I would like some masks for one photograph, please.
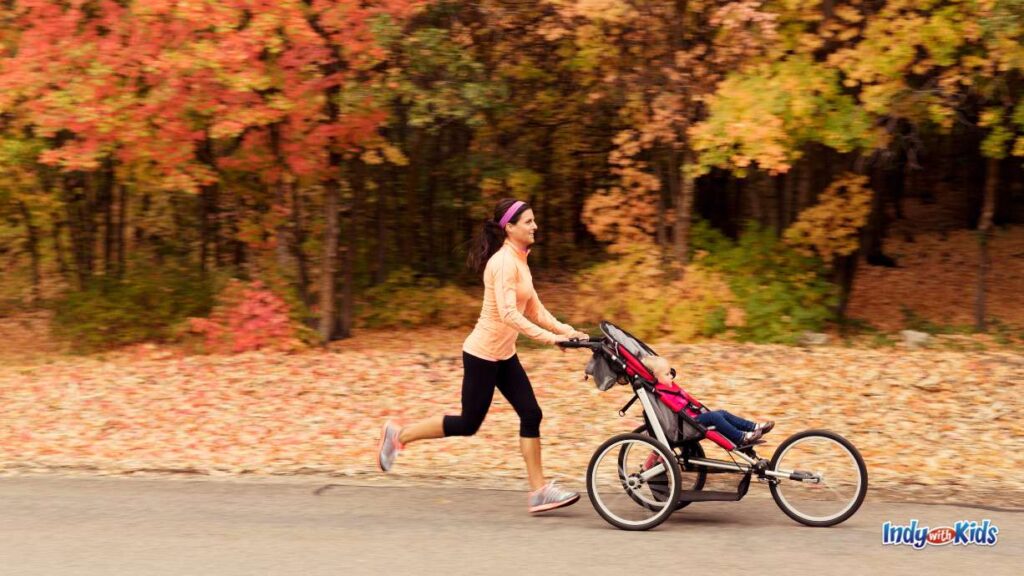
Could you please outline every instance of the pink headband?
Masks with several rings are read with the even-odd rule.
[[[519,208],[526,203],[522,201],[516,201],[510,206],[503,216],[499,222],[499,226],[503,228],[507,225],[514,215]]]

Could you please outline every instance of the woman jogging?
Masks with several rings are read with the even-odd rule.
[[[535,513],[573,504],[579,499],[579,494],[545,481],[541,459],[540,426],[542,414],[530,382],[516,354],[516,340],[519,333],[551,345],[572,338],[587,339],[587,335],[557,320],[544,308],[535,291],[526,258],[538,227],[533,212],[525,202],[506,198],[496,205],[493,219],[486,220],[470,251],[467,263],[478,273],[482,267],[485,287],[481,313],[474,329],[463,344],[464,373],[461,397],[462,411],[460,415],[437,416],[402,427],[391,421],[384,424],[379,444],[378,465],[383,472],[390,470],[399,451],[412,442],[427,439],[454,436],[471,436],[477,432],[491,404],[495,388],[508,400],[520,418],[520,446],[526,465],[531,490],[528,497],[528,512]]]

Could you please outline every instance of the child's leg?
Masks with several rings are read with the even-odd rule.
[[[757,428],[755,423],[739,417],[727,411],[722,410],[724,416],[730,423],[741,431],[750,432],[754,431]]]
[[[739,444],[742,438],[743,432],[731,424],[725,416],[723,410],[716,410],[697,415],[696,420],[703,425],[708,426],[715,426],[716,430],[722,434],[735,444]]]

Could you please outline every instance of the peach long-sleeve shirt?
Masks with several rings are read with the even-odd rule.
[[[546,343],[554,343],[559,335],[568,336],[574,332],[573,327],[560,322],[545,309],[535,291],[527,261],[527,255],[507,241],[489,260],[484,271],[484,295],[481,313],[474,329],[464,342],[463,351],[482,359],[493,361],[505,360],[516,354],[516,340],[519,333]]]

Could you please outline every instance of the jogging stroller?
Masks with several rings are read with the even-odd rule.
[[[597,388],[605,392],[618,385],[629,386],[634,395],[618,413],[622,417],[638,400],[643,407],[643,423],[631,432],[609,438],[594,452],[587,470],[587,492],[596,511],[610,524],[625,530],[646,530],[659,525],[673,513],[695,501],[738,501],[746,495],[752,478],[768,485],[775,503],[792,519],[809,526],[831,526],[845,521],[858,510],[867,492],[867,473],[863,458],[851,442],[834,432],[816,429],[799,432],[783,441],[769,460],[758,456],[755,449],[758,443],[739,447],[715,429],[700,424],[695,418],[708,408],[679,386],[659,384],[643,363],[645,357],[658,354],[643,342],[606,320],[599,325],[603,336],[586,341],[572,340],[559,344],[566,348],[588,348],[593,354],[584,371],[594,377]],[[708,473],[732,473],[740,475],[735,491],[703,491]],[[728,460],[706,458],[703,447],[704,439],[726,452]]]

